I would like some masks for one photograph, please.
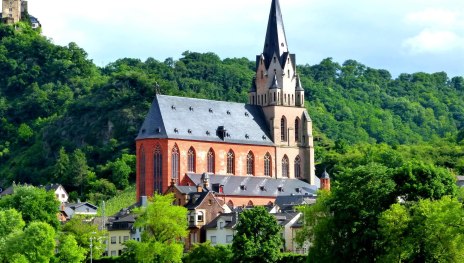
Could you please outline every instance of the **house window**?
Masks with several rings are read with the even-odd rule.
[[[125,242],[129,240],[129,236],[124,236],[123,238],[123,242]]]
[[[269,153],[265,153],[267,154],[264,157],[264,176],[269,176],[269,178],[272,174],[271,173],[271,155]]]
[[[233,239],[233,235],[226,235],[226,243],[232,243]]]
[[[254,175],[254,156],[252,152],[250,151],[247,156],[247,175]]]
[[[224,227],[224,222],[220,221],[222,222],[219,222],[219,229],[223,229]]]
[[[232,150],[228,150],[230,151],[227,154],[227,174],[235,174],[235,159],[234,152]]]
[[[177,146],[178,145],[175,145],[172,150],[171,157],[171,179],[176,183],[178,183],[179,177],[179,150]]]
[[[111,256],[117,256],[117,251],[111,251]]]
[[[119,244],[123,243],[122,242],[122,236],[118,236]]]
[[[215,245],[217,243],[216,236],[211,236],[211,244]]]
[[[188,151],[187,155],[188,163],[188,172],[195,172],[195,151],[193,147],[191,147]]]
[[[116,236],[112,236],[111,239],[111,244],[116,244]]]
[[[61,194],[62,198],[65,198],[65,194]]]
[[[153,172],[154,176],[154,191],[160,194],[162,193],[162,159],[161,146],[157,145],[154,151],[154,168]]]
[[[299,118],[296,118],[295,121],[295,128],[294,126],[295,132],[295,141],[298,142],[299,142]]]
[[[140,173],[139,188],[139,192],[141,196],[145,196],[146,195],[145,188],[145,179],[146,173],[145,175],[146,170],[145,153],[143,146],[142,146],[140,150],[140,167],[139,171]]]
[[[289,177],[289,161],[287,155],[284,155],[284,156],[282,160],[282,177]]]
[[[295,178],[301,178],[301,160],[299,156],[298,155],[295,159],[294,164],[294,168]]]
[[[281,141],[286,141],[286,120],[284,116],[282,116],[281,121]]]
[[[211,148],[208,153],[207,156],[207,172],[210,173],[215,173],[215,154],[212,148]]]
[[[197,221],[202,222],[203,222],[204,218],[203,212],[199,211],[201,212],[198,212],[197,217]]]

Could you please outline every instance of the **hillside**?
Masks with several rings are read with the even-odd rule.
[[[40,184],[51,182],[62,183],[75,196],[85,196],[97,200],[106,199],[133,182],[135,177],[134,139],[157,89],[161,94],[246,102],[254,71],[254,63],[245,58],[222,58],[212,53],[184,52],[179,60],[168,59],[160,61],[150,58],[145,61],[128,58],[118,60],[102,68],[97,67],[87,56],[86,52],[73,43],[63,47],[56,45],[23,24],[19,31],[7,26],[0,26],[0,186],[5,186],[13,181]],[[307,106],[314,123],[318,165],[334,172],[344,167],[372,161],[385,162],[392,166],[413,159],[420,159],[453,169],[458,173],[464,172],[463,150],[464,126],[464,77],[448,77],[444,72],[429,74],[424,73],[402,74],[394,79],[387,70],[373,69],[352,60],[339,64],[328,58],[316,65],[299,65],[299,71],[306,94]]]

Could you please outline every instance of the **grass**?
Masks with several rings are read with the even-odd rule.
[[[136,203],[136,190],[135,185],[132,185],[127,188],[119,193],[114,197],[110,199],[105,202],[105,216],[111,216],[115,214],[123,208],[129,207],[135,203]],[[102,204],[99,204],[98,215],[98,216],[102,216]]]

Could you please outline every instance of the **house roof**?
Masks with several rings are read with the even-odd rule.
[[[197,187],[193,186],[184,186],[174,185],[174,188],[178,190],[180,192],[178,193],[185,194],[190,194],[188,193],[196,192],[197,191]]]
[[[210,192],[206,191],[202,191],[204,192],[195,192],[189,193],[189,200],[185,206],[188,209],[194,209],[200,205],[208,194]]]
[[[90,203],[86,202],[82,202],[80,203],[67,203],[65,204],[65,208],[70,208],[74,210],[77,208],[81,207],[82,206],[87,206],[93,209],[97,210],[98,207]]]
[[[209,175],[210,185],[217,185],[215,184],[223,185],[223,194],[233,196],[251,196],[274,197],[282,195],[296,195],[311,196],[316,194],[317,187],[297,179],[285,178],[273,178],[269,177],[247,176],[220,175]],[[203,183],[201,179],[202,174],[187,173],[187,177],[196,185]]]
[[[263,112],[260,106],[241,103],[228,102],[160,95],[156,95],[148,114],[138,134],[137,140],[151,138],[159,139],[166,138],[218,142],[222,142],[257,145],[273,145]]]
[[[10,195],[14,193],[14,189],[13,185],[12,185],[0,192],[0,196]]]
[[[224,228],[235,228],[235,227],[237,223],[238,213],[234,213],[224,213],[219,215],[206,225],[205,226],[206,229],[213,229],[217,227],[217,222],[221,219],[225,219],[223,220],[227,223],[224,226]]]
[[[297,206],[307,204],[314,204],[316,201],[316,196],[312,196],[294,195],[281,195],[276,198],[275,203],[280,209],[282,211],[290,211],[294,210],[294,207]]]
[[[280,213],[270,214],[274,216],[279,224],[279,225],[284,226],[285,226],[292,220],[297,216],[299,216],[300,213],[298,212],[283,212],[285,213]]]

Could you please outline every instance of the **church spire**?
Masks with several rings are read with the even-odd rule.
[[[275,53],[280,61],[282,55],[288,51],[287,42],[285,34],[284,26],[280,7],[279,0],[272,0],[267,29],[266,36],[263,53],[265,61],[266,67],[267,69],[272,59]]]

